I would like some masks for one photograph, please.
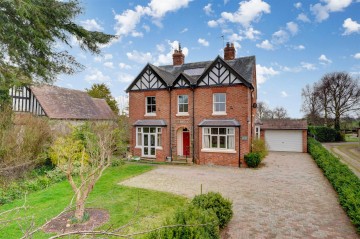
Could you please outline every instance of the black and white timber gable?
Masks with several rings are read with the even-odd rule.
[[[182,74],[181,73],[175,81],[174,80],[173,87],[176,88],[185,88],[190,87],[191,84],[190,83],[188,79]]]
[[[165,89],[167,88],[166,84],[156,72],[148,65],[145,68],[142,72],[128,89],[129,90],[133,91],[140,90],[148,90],[161,89]]]
[[[29,112],[35,115],[40,116],[46,116],[46,115],[42,107],[29,87],[21,86],[23,87],[13,87],[9,90],[9,94],[12,99],[12,108],[14,112]]]
[[[213,86],[228,85],[239,84],[243,83],[242,77],[237,74],[231,68],[231,67],[226,64],[221,58],[217,58],[213,63],[204,73],[199,79],[197,85],[200,86]]]

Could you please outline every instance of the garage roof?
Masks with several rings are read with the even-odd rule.
[[[261,120],[260,126],[261,124],[261,129],[280,129],[278,130],[285,129],[307,129],[308,127],[307,122],[306,120],[302,120],[284,119],[271,119],[267,120]]]

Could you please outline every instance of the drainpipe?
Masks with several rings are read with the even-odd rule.
[[[240,133],[241,126],[237,127],[239,128],[239,139],[238,148],[239,146],[238,152],[239,164],[239,168],[241,168],[241,154],[240,150],[241,142],[240,144],[241,140],[241,137],[240,139],[241,135],[241,131]]]
[[[195,133],[195,118],[194,109],[195,111],[194,105],[195,107],[194,101],[195,103],[194,92],[195,89],[192,85],[191,89],[192,87],[192,103],[193,107],[192,112],[192,130],[193,128],[192,137],[192,157],[193,155],[192,160],[193,164],[195,160],[195,139],[194,141]]]
[[[252,125],[254,124],[252,124],[253,122],[252,110],[253,106],[253,100],[252,93],[256,90],[254,89],[251,90],[251,96],[250,94],[251,99],[251,103],[250,107],[251,115],[250,113],[251,118],[250,118],[251,134],[251,139],[253,139],[253,132],[254,134],[253,130],[254,130]],[[252,141],[250,141],[251,150],[252,152]],[[254,117],[255,119],[255,116]]]
[[[172,157],[172,132],[171,134],[172,130],[172,124],[171,115],[172,117],[171,112],[171,101],[172,103],[171,96],[171,88],[169,85],[168,89],[170,98],[169,105],[170,103],[169,112],[169,134],[170,138],[169,142],[170,142],[169,148],[170,152],[170,158],[171,162],[173,160]]]

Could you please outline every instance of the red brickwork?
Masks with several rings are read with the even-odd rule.
[[[303,148],[303,153],[307,153],[307,130],[302,130],[302,134],[303,140],[302,138]]]

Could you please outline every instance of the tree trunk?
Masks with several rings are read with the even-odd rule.
[[[84,216],[85,210],[85,199],[83,198],[79,198],[81,199],[77,199],[76,202],[75,217],[78,221],[82,221]]]
[[[336,131],[340,131],[340,114],[338,113],[335,114],[334,127]]]

